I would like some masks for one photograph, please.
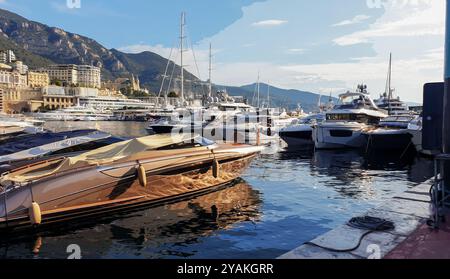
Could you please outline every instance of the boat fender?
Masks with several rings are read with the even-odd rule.
[[[218,178],[219,177],[220,165],[217,159],[214,159],[213,164],[213,174],[214,178]]]
[[[147,185],[147,180],[146,171],[144,167],[145,166],[140,165],[138,169],[138,176],[139,182],[142,187],[146,187]]]
[[[29,212],[30,220],[32,225],[37,225],[41,224],[42,220],[42,216],[40,207],[38,203],[34,202],[30,205]]]
[[[257,128],[256,139],[256,145],[259,146],[261,145],[261,136],[260,132],[261,134],[261,130],[258,126]]]

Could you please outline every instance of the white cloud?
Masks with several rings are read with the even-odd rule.
[[[349,20],[345,20],[332,25],[334,27],[344,26],[356,24],[360,23],[371,18],[371,16],[363,15],[358,15],[353,18]]]
[[[443,35],[445,31],[445,2],[442,0],[435,0],[428,4],[424,4],[419,7],[415,6],[399,7],[394,6],[386,11],[384,15],[378,19],[375,23],[371,25],[369,29],[349,34],[335,39],[334,42],[339,45],[344,46],[353,45],[363,43],[372,43],[376,38],[399,37],[415,37],[427,35]]]
[[[261,27],[265,27],[278,26],[283,25],[289,22],[285,20],[277,20],[273,19],[271,20],[266,20],[252,23],[252,26]]]
[[[288,49],[288,52],[294,54],[304,54],[306,51],[306,49],[300,48],[292,48]]]
[[[352,89],[361,82],[366,82],[373,97],[378,97],[384,90],[387,72],[389,51],[393,53],[393,85],[396,89],[395,93],[406,101],[422,102],[423,83],[443,80],[444,46],[443,26],[445,26],[445,0],[434,0],[427,5],[385,9],[383,15],[365,29],[345,35],[334,40],[341,48],[363,42],[371,44],[358,46],[371,48],[375,54],[371,57],[349,56],[347,62],[335,63],[328,63],[322,59],[318,62],[304,63],[293,55],[289,63],[273,61],[263,56],[258,57],[254,56],[247,60],[245,55],[237,59],[228,59],[230,46],[225,43],[231,41],[240,48],[234,51],[249,51],[245,48],[256,46],[260,43],[240,33],[244,28],[251,28],[253,22],[260,18],[263,11],[271,11],[280,6],[277,0],[269,0],[244,8],[244,17],[211,38],[206,38],[196,46],[196,53],[202,79],[207,79],[208,59],[208,46],[210,41],[224,49],[213,64],[213,83],[238,86],[255,82],[259,68],[261,72],[261,80],[269,80],[272,85],[284,88],[291,88],[327,94],[332,91],[333,95]],[[307,41],[290,40],[282,44],[280,55],[299,54],[312,50],[313,45]],[[130,52],[152,51],[168,57],[170,50],[162,46],[147,46],[139,44],[120,49]],[[196,74],[193,62],[189,60],[185,63],[191,65],[189,70]],[[283,16],[280,11],[272,17],[279,18]],[[283,9],[293,10],[292,6],[286,5]],[[332,30],[337,30],[329,23],[328,27]],[[295,22],[290,18],[285,18],[287,22]],[[274,36],[281,36],[279,32],[274,32]],[[292,0],[293,5],[297,5],[296,0]],[[319,36],[315,41],[321,41]],[[324,46],[322,41],[318,46]],[[304,50],[303,45],[308,46]],[[255,52],[259,50],[255,47]]]

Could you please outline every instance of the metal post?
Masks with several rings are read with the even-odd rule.
[[[445,77],[445,88],[443,104],[444,108],[443,117],[443,134],[442,132],[443,140],[442,138],[443,146],[443,150],[442,150],[444,154],[450,154],[450,90],[450,27],[450,0],[446,0],[447,5],[446,10],[446,28],[445,51],[445,71],[444,69]],[[450,187],[450,164],[447,160],[443,165],[441,172],[443,176],[444,180],[444,185],[448,190]]]

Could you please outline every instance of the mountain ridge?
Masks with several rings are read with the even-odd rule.
[[[34,21],[29,20],[21,16],[6,10],[0,8],[0,35],[12,42],[34,56],[41,56],[47,63],[50,61],[57,64],[86,64],[102,67],[102,74],[105,79],[112,79],[133,74],[140,76],[143,85],[147,87],[154,92],[158,92],[164,71],[168,60],[157,54],[150,52],[144,52],[137,54],[132,54],[121,52],[116,49],[108,49],[93,39],[74,33],[69,32],[57,27],[53,27]],[[195,76],[185,70],[186,77],[195,80],[199,80]],[[30,63],[30,67],[35,68],[41,66],[46,63]],[[175,73],[181,72],[181,68],[176,64]],[[142,65],[143,60],[147,65]]]
[[[17,56],[32,68],[37,68],[52,64],[84,64],[100,66],[102,70],[102,78],[111,79],[132,75],[139,76],[142,85],[155,93],[159,92],[162,80],[168,61],[167,59],[155,53],[147,51],[139,53],[126,53],[113,48],[108,49],[93,39],[75,33],[69,32],[57,27],[52,27],[26,18],[4,9],[0,9],[0,48],[7,49],[12,49],[17,52]],[[292,89],[283,89],[271,86],[271,104],[292,109],[296,109],[299,102],[305,110],[316,110],[320,95],[310,92]],[[225,89],[233,96],[241,95],[252,101],[255,84],[240,86],[226,86],[216,85],[214,89]],[[185,78],[200,84],[204,84],[193,74],[185,70]],[[171,62],[169,69],[175,68],[175,79],[179,78],[180,67]],[[203,93],[206,89],[196,85],[192,90],[197,93]],[[322,103],[328,102],[328,96],[321,96]],[[261,84],[261,93],[265,90],[267,84]],[[259,96],[265,96],[265,92]]]

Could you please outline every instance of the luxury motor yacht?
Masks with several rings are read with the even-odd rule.
[[[420,116],[416,116],[409,124],[407,128],[409,134],[410,133],[412,137],[412,142],[414,145],[416,149],[420,154],[428,156],[432,156],[436,155],[440,153],[440,150],[428,150],[424,149],[422,143],[423,135],[423,117],[421,114]]]
[[[261,152],[262,148],[245,145],[219,145],[198,136],[184,135],[154,135],[117,143],[72,157],[50,159],[18,168],[2,175],[0,181],[0,228],[9,231],[47,225],[57,222],[90,217],[107,212],[113,212],[156,203],[163,203],[201,193],[206,193],[235,180],[247,168],[254,157]]]
[[[201,133],[202,129],[208,124],[220,118],[224,117],[224,113],[220,111],[214,111],[202,109],[198,109],[192,110],[188,109],[186,110],[173,112],[170,116],[162,116],[158,119],[150,122],[150,123],[146,129],[149,134],[156,134],[179,133],[190,133],[193,129],[197,133]]]
[[[291,125],[280,130],[279,135],[288,145],[288,147],[307,147],[315,144],[312,137],[313,131],[313,126],[323,121],[326,115],[322,113],[320,114],[316,114],[308,116],[304,118],[299,119]]]
[[[388,151],[390,152],[395,150],[403,152],[407,150],[412,144],[412,136],[409,132],[408,127],[409,123],[415,118],[411,115],[405,115],[401,116],[390,116],[381,120],[377,127],[373,128],[369,128],[363,131],[363,135],[367,138],[367,148],[369,149],[380,151]]]
[[[340,95],[340,104],[336,105],[331,111],[327,111],[325,121],[316,125],[313,132],[313,137],[316,149],[361,148],[366,142],[365,138],[361,132],[370,127],[378,125],[379,121],[387,116],[387,112],[378,108],[367,92],[367,86],[363,85],[358,85],[358,90],[355,92],[350,92]]]
[[[171,133],[190,132],[193,128],[198,134],[208,125],[212,123],[217,123],[230,120],[235,116],[250,111],[252,107],[242,103],[228,102],[214,102],[209,104],[207,108],[195,108],[179,109],[174,111],[169,115],[164,115],[151,122],[147,128],[148,134],[158,134]]]
[[[374,101],[378,108],[382,109],[387,111],[389,115],[410,115],[409,107],[405,103],[401,101],[398,95],[395,99],[393,93],[396,90],[391,87],[392,79],[392,54],[390,54],[389,59],[389,65],[387,78],[386,83],[386,88],[384,93],[380,95],[380,98]]]
[[[113,113],[110,112],[97,110],[93,108],[82,106],[74,106],[68,108],[47,112],[37,113],[31,114],[37,119],[48,121],[103,121],[114,120]]]
[[[389,115],[407,115],[412,113],[409,111],[409,107],[405,103],[400,100],[400,97],[393,98],[391,94],[390,98],[386,93],[381,95],[379,99],[375,100],[375,103],[379,108],[387,111]]]
[[[0,114],[0,142],[6,141],[19,135],[28,134],[35,134],[43,132],[42,126],[45,122],[27,118],[21,115],[12,117],[5,114]]]

